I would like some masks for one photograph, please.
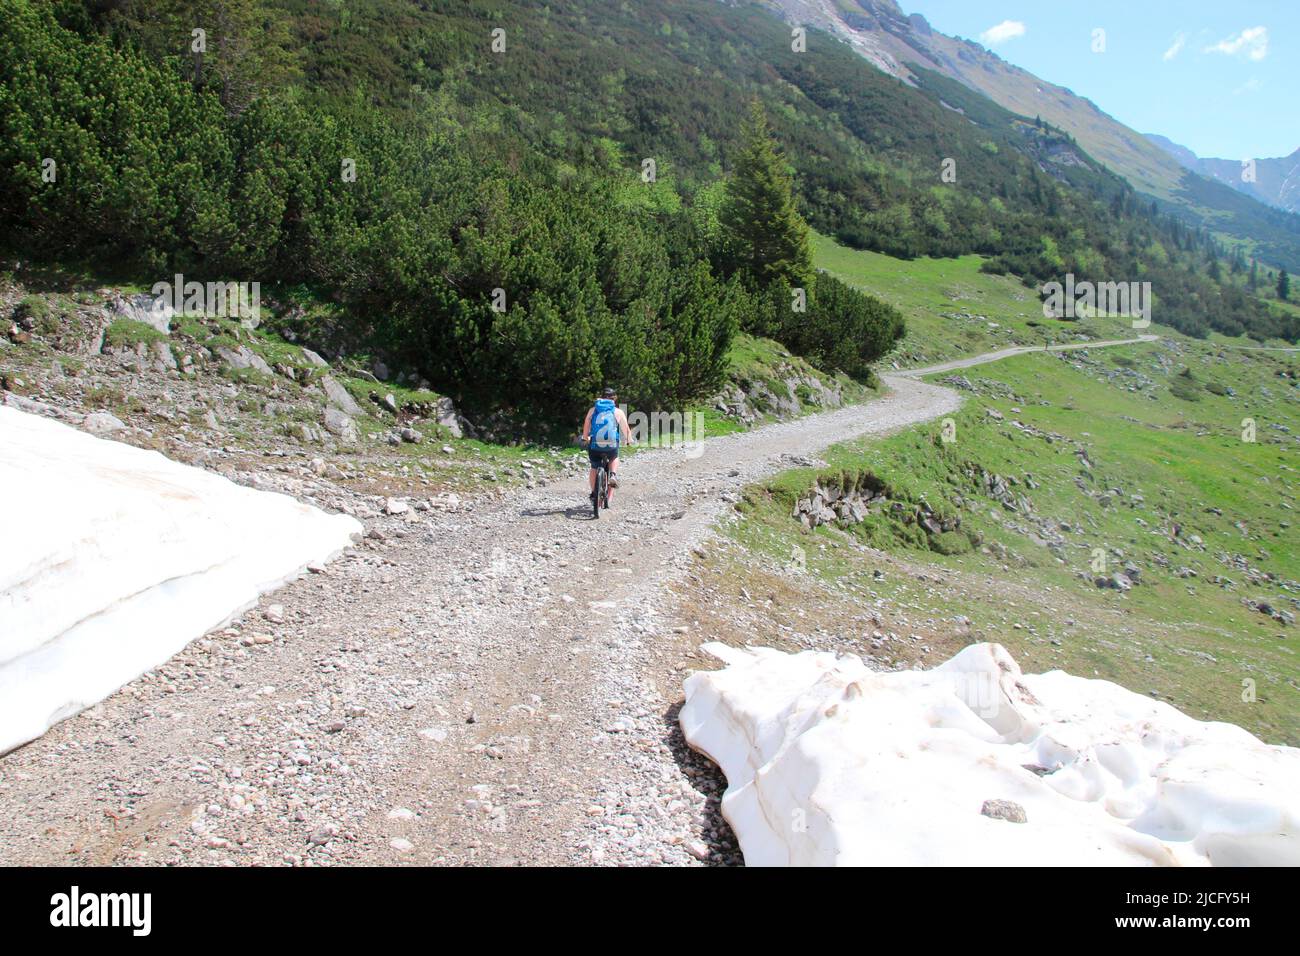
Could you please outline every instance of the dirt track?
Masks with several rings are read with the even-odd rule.
[[[687,863],[727,854],[711,812],[721,783],[675,737],[670,704],[648,676],[657,664],[688,649],[693,639],[664,619],[663,586],[679,578],[729,497],[745,485],[854,435],[883,433],[950,413],[961,403],[956,392],[916,380],[925,369],[885,376],[888,396],[863,405],[707,441],[696,458],[679,450],[650,451],[628,459],[612,512],[595,522],[584,500],[586,484],[571,479],[462,512],[381,524],[385,536],[262,600],[283,605],[286,619],[275,626],[251,610],[234,633],[216,632],[99,705],[0,760],[0,864],[109,863],[238,864],[379,863]],[[1009,350],[933,368],[962,368],[1017,352]]]

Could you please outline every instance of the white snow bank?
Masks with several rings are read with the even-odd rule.
[[[48,419],[0,406],[0,673],[0,754],[42,734],[53,724],[94,703],[254,603],[259,595],[300,574],[307,564],[331,558],[347,546],[362,526],[346,514],[331,516],[284,495],[244,488],[222,477],[128,445],[101,439]]]
[[[680,720],[686,740],[718,763],[729,781],[721,810],[735,831],[748,865],[1300,865],[1300,749],[1264,744],[1239,726],[1196,721],[1172,707],[1103,681],[1075,677],[1060,671],[1025,676],[1004,648],[993,643],[970,646],[933,671],[871,672],[858,657],[704,645],[728,666],[688,677]],[[987,800],[1017,803],[1027,819],[1021,823],[982,814]]]

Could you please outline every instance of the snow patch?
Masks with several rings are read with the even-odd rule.
[[[260,595],[299,575],[307,565],[336,556],[363,527],[349,515],[330,515],[283,495],[244,488],[219,475],[171,461],[160,454],[99,438],[46,418],[0,406],[0,501],[5,502],[0,545],[0,754],[39,736],[55,723],[84,709],[182,649],[186,644],[251,606]]]
[[[1300,865],[1300,749],[1265,744],[1238,726],[1193,720],[1173,707],[1102,680],[1084,679],[1059,671],[1027,676],[1000,644],[973,645],[933,670],[877,673],[857,657],[809,651],[791,655],[768,648],[734,648],[712,642],[702,648],[725,663],[724,669],[690,675],[680,721],[687,741],[719,764],[729,781],[721,810],[735,831],[748,865]]]

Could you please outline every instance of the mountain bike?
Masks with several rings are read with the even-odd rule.
[[[595,489],[590,496],[594,518],[599,519],[601,510],[609,508],[611,486],[610,455],[598,454],[596,460],[598,464],[594,466],[596,471]]]

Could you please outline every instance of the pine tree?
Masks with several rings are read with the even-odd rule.
[[[1284,267],[1279,274],[1276,287],[1278,298],[1283,301],[1289,300],[1289,275]]]
[[[119,0],[105,5],[109,10],[110,21],[125,26],[152,57],[158,60],[180,53],[189,66],[186,73],[196,88],[215,90],[224,107],[232,116],[243,112],[261,92],[286,84],[299,75],[298,55],[287,17],[262,0]],[[203,29],[206,51],[201,54],[191,51],[194,29]]]
[[[761,104],[755,100],[742,132],[743,142],[719,215],[719,220],[726,234],[726,256],[733,267],[746,272],[761,285],[783,278],[793,286],[808,287],[814,274],[807,225],[796,210],[792,177],[772,136]]]

